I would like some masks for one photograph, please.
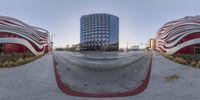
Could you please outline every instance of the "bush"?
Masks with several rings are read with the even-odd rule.
[[[27,62],[28,62],[32,61],[34,57],[31,57],[23,59]]]
[[[2,63],[2,67],[8,67],[9,65],[8,61],[6,61]]]
[[[182,64],[188,64],[188,62],[184,59],[179,57],[175,57],[174,60],[176,62]]]
[[[23,54],[17,54],[13,55],[13,57],[10,55],[2,55],[4,56],[1,55],[0,57],[4,59],[1,59],[0,62],[1,60],[0,67],[4,67],[5,68],[17,66],[25,64],[37,59],[45,55],[47,53],[44,53],[44,54],[36,56],[34,56],[23,59]]]
[[[4,62],[4,55],[0,55],[0,64]]]
[[[196,65],[196,61],[192,61],[191,64],[191,66],[195,67]]]
[[[182,58],[189,61],[190,60],[192,60],[192,55],[188,55],[184,54],[180,57]]]
[[[31,53],[26,53],[25,56],[25,58],[33,57],[35,56]]]
[[[17,53],[13,54],[13,58],[12,56],[13,59],[11,60],[16,61],[20,58],[23,58],[23,54],[21,53]]]
[[[12,59],[12,55],[10,54],[6,54],[5,57],[5,61],[11,61]]]
[[[8,67],[12,66],[16,66],[16,63],[13,61],[9,61],[8,63]]]
[[[198,55],[183,54],[168,55],[167,53],[160,53],[160,54],[169,59],[175,62],[180,64],[189,65],[196,68],[200,68],[200,56]]]
[[[17,60],[16,63],[17,65],[21,65],[24,64],[24,59],[21,58]]]
[[[172,56],[168,56],[168,59],[172,60],[174,57]]]
[[[200,61],[198,61],[197,63],[196,61],[196,66],[194,67],[199,68],[200,68]]]
[[[41,57],[47,53],[44,53],[44,54],[36,56],[32,56],[32,54],[27,54],[26,57],[28,58],[23,59],[23,54],[19,54],[7,55],[0,56],[0,67],[5,68],[17,66],[25,64],[37,59]]]

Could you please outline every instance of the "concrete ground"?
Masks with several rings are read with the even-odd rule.
[[[54,59],[57,63],[56,67],[61,78],[61,81],[67,85],[72,90],[85,93],[97,94],[101,94],[122,93],[131,91],[135,89],[140,85],[142,84],[146,76],[148,70],[150,66],[150,62],[151,54],[146,52],[135,52],[127,53],[130,55],[118,53],[117,55],[102,55],[101,53],[89,54],[91,56],[88,61],[88,56],[87,54],[87,58],[78,58],[83,55],[81,54],[66,52],[55,52],[54,55]],[[110,66],[109,62],[115,62],[111,64],[113,67],[108,69],[106,68]],[[75,65],[80,62],[82,63],[79,65]],[[88,64],[83,65],[86,61]],[[89,66],[91,67],[85,67],[87,66],[85,65]],[[73,58],[71,57],[73,54]],[[89,63],[88,62],[92,62],[93,63]],[[98,68],[95,66],[99,66]],[[76,56],[79,55],[79,57]],[[73,61],[70,60],[73,59]],[[105,57],[107,58],[102,58]],[[101,64],[104,63],[106,64]]]
[[[123,97],[111,98],[98,98],[78,97],[67,95],[63,93],[58,89],[55,78],[54,73],[52,59],[52,55],[49,54],[31,63],[21,66],[13,68],[0,68],[0,100],[190,100],[199,100],[200,96],[199,91],[200,93],[200,82],[199,78],[200,74],[200,69],[192,68],[188,66],[178,64],[171,61],[159,55],[154,54],[153,58],[152,67],[151,78],[148,86],[146,90],[142,93],[138,95],[134,96]],[[167,82],[164,78],[174,74],[177,74],[180,78],[171,82]]]

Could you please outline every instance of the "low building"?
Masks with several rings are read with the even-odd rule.
[[[65,48],[65,50],[70,50],[70,45],[68,43]]]
[[[135,51],[136,51],[140,50],[139,45],[134,45],[132,46],[131,46],[130,50]]]
[[[150,49],[154,49],[152,50],[156,49],[156,38],[150,38],[148,42],[148,48]]]
[[[8,54],[21,53],[25,54],[26,53],[31,53],[35,55],[43,54],[44,53],[49,51],[49,32],[43,29],[32,26],[29,25],[21,21],[14,18],[2,16],[0,16],[0,54]]]
[[[74,44],[72,45],[70,50],[74,50],[79,51],[80,49],[80,43],[76,44]]]
[[[166,23],[163,27],[160,28],[156,35],[156,37],[157,43],[156,41],[157,48],[156,48],[158,52],[165,52],[172,55],[180,53],[181,54],[191,54],[193,55],[200,54],[200,16],[190,16],[183,18]]]

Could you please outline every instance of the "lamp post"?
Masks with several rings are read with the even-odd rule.
[[[127,42],[127,53],[128,51],[128,40]]]
[[[103,51],[105,54],[105,43],[103,43]]]
[[[50,40],[51,52],[53,52],[53,37],[57,35],[53,34],[51,34],[50,36]]]

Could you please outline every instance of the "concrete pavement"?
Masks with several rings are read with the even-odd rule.
[[[199,94],[200,88],[199,90],[200,82],[199,78],[200,74],[200,69],[192,68],[191,67],[175,63],[159,55],[155,54],[153,56],[151,77],[149,84],[145,91],[137,95],[133,96],[122,97],[112,98],[99,98],[79,97],[67,95],[61,92],[57,86],[54,74],[53,63],[52,55],[47,55],[31,63],[21,66],[13,68],[0,68],[0,100],[199,100],[200,96]],[[178,74],[180,78],[172,82],[166,82],[165,77],[169,76],[174,74]]]
[[[85,96],[84,93],[88,93],[93,95],[94,93],[98,98],[98,95],[104,96],[108,96],[108,94],[112,95],[113,94],[117,94],[120,96],[121,93],[132,91],[142,84],[146,76],[148,70],[150,66],[150,57],[151,57],[149,53],[139,52],[135,52],[129,53],[129,56],[127,56],[126,55],[126,60],[129,60],[128,64],[124,64],[127,66],[115,67],[113,67],[109,69],[105,68],[104,67],[109,67],[109,63],[108,65],[97,65],[104,68],[97,68],[96,67],[95,64],[92,64],[95,68],[87,67],[82,67],[80,64],[79,66],[75,64],[70,61],[71,55],[67,54],[67,52],[55,52],[54,55],[54,59],[56,63],[56,67],[58,71],[58,73],[61,78],[61,80],[70,90],[69,92],[73,91],[82,92],[79,94],[83,93],[83,95],[78,95],[81,96]],[[104,62],[104,60],[98,58],[98,60],[93,58],[91,61],[96,62]],[[113,64],[113,66],[119,65],[123,62],[118,61],[118,63]],[[81,58],[73,57],[74,61],[76,61],[76,59],[80,59]],[[120,59],[120,57],[116,56],[118,59],[116,60],[121,60],[125,58]],[[92,56],[96,57],[97,54],[96,54]],[[100,57],[106,57],[101,55],[102,56],[97,56]],[[108,59],[111,60],[110,63],[114,59]],[[105,55],[109,58],[110,56]],[[134,58],[131,56],[132,55],[134,55]],[[134,63],[129,63],[129,62],[133,62]],[[76,53],[73,55],[77,55]]]
[[[60,57],[63,57],[61,58],[66,60],[66,61],[71,63],[76,66],[88,68],[95,69],[111,69],[113,68],[126,66],[132,63],[135,63],[132,61],[138,60],[136,59],[143,57],[141,56],[146,56],[144,55],[146,54],[141,51],[132,51],[130,52],[125,53],[123,52],[90,52],[86,52],[82,53],[78,52],[59,52]],[[55,52],[55,54],[58,54],[58,52]]]

